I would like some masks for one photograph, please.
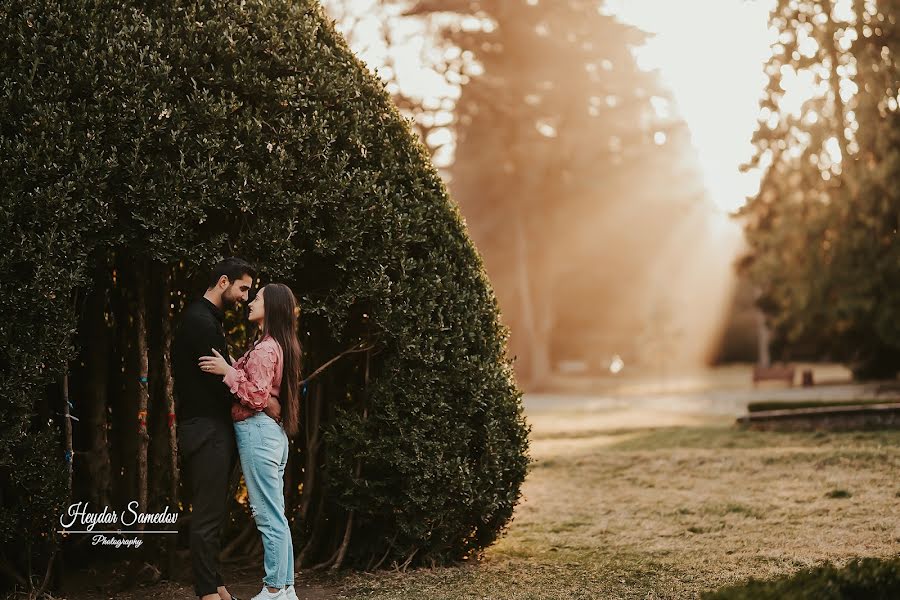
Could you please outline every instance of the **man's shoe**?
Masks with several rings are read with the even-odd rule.
[[[296,594],[295,590],[294,585],[289,585],[285,590],[285,600],[299,600]]]
[[[263,586],[262,591],[250,600],[286,600],[286,596],[284,590],[280,589],[274,593],[268,590],[267,586]]]

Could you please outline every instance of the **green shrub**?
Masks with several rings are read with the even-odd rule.
[[[703,594],[703,600],[889,600],[900,598],[900,558],[886,559],[865,558],[853,560],[841,569],[830,564],[802,570],[794,574],[769,581],[751,580],[747,583],[727,587],[717,591]]]
[[[98,281],[116,281],[107,319],[124,328],[135,310],[133,282],[143,280],[150,295],[170,285],[174,300],[195,294],[189,275],[223,255],[238,254],[257,264],[264,280],[284,280],[299,294],[306,372],[358,343],[370,350],[346,356],[311,385],[302,417],[313,430],[298,439],[291,458],[293,483],[287,499],[305,566],[334,559],[345,538],[344,565],[437,564],[476,555],[496,538],[511,518],[527,468],[527,427],[506,351],[506,335],[484,267],[438,174],[378,80],[351,53],[313,0],[228,2],[61,0],[13,0],[0,7],[0,150],[1,233],[16,242],[16,251],[0,258],[10,287],[0,299],[3,403],[0,410],[4,444],[20,444],[37,411],[59,412],[58,399],[49,391],[69,364],[78,376],[74,333],[84,325],[85,301]],[[3,529],[5,546],[40,535],[36,529]],[[10,471],[22,467],[3,452],[0,486],[11,486]],[[44,452],[46,464],[64,464],[57,444]],[[112,482],[120,498],[130,493],[126,476]],[[134,427],[112,411],[112,431]],[[110,395],[120,394],[122,382],[112,374]],[[118,277],[93,275],[96,269],[113,269]],[[153,337],[159,324],[148,317]]]
[[[833,489],[825,494],[826,497],[832,499],[840,499],[849,498],[853,496],[849,491],[842,489]]]
[[[18,567],[27,576],[27,558],[34,558],[33,576],[44,574],[39,570],[51,551],[51,533],[62,510],[66,492],[66,459],[61,442],[60,387],[66,363],[73,357],[72,336],[76,328],[76,300],[78,288],[84,284],[85,263],[90,249],[86,235],[98,226],[88,190],[97,185],[88,164],[92,154],[71,131],[73,118],[69,107],[58,98],[64,88],[62,82],[43,78],[42,61],[58,62],[58,69],[75,69],[79,57],[65,57],[67,36],[77,36],[76,26],[59,20],[59,9],[48,9],[46,30],[35,36],[42,29],[34,14],[42,7],[24,7],[19,2],[0,5],[0,165],[0,234],[7,247],[0,255],[0,268],[6,288],[0,299],[0,429],[0,560]]]

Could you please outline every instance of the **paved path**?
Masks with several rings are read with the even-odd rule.
[[[746,412],[747,404],[753,401],[787,401],[806,400],[839,401],[855,399],[892,399],[900,397],[900,392],[883,390],[878,384],[845,384],[814,386],[809,388],[797,387],[770,387],[734,389],[717,389],[694,391],[636,391],[593,394],[526,394],[523,399],[526,415],[563,411],[603,412],[625,410],[642,410],[654,412],[736,417]]]
[[[733,423],[737,417],[747,413],[747,404],[754,401],[793,401],[804,400],[837,401],[875,399],[887,401],[900,399],[900,390],[896,384],[857,384],[849,381],[850,373],[837,365],[798,365],[796,370],[813,369],[816,382],[827,382],[810,387],[789,387],[782,383],[766,383],[754,388],[751,382],[752,366],[736,365],[675,377],[608,377],[591,381],[572,378],[553,383],[569,391],[565,393],[528,393],[522,398],[526,417],[532,428],[531,440],[540,442],[549,438],[584,438],[617,430]]]

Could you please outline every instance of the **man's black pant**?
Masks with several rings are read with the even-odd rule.
[[[218,561],[221,545],[221,532],[226,512],[231,476],[237,460],[236,446],[233,426],[230,421],[199,417],[188,419],[178,423],[178,436],[179,452],[192,498],[192,512],[190,528],[190,548],[195,584],[195,593],[199,596],[216,593],[217,587],[224,584],[219,568]]]

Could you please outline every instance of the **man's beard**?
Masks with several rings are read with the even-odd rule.
[[[227,294],[222,294],[222,300],[223,308],[228,309],[232,309],[238,304],[238,298],[232,297]]]

